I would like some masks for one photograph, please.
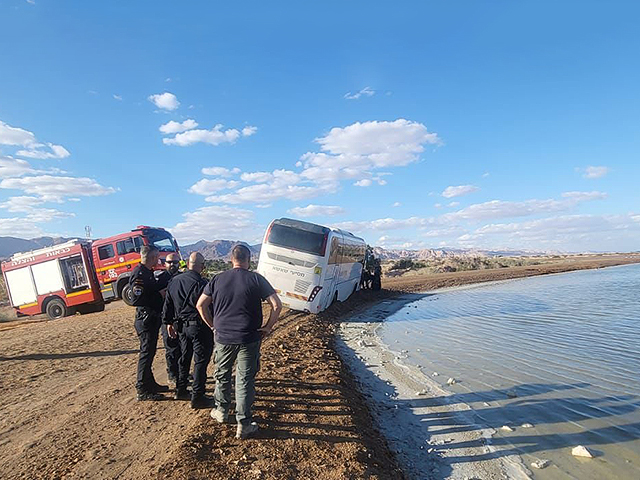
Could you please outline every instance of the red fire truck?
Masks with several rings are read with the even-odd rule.
[[[104,310],[104,303],[96,277],[92,268],[90,244],[74,240],[66,243],[25,253],[16,254],[8,261],[2,263],[2,270],[11,302],[19,315],[33,315],[45,313],[52,319],[63,317],[75,309],[81,313]]]
[[[170,253],[174,252],[179,253],[178,244],[169,232],[161,228],[145,226],[139,226],[130,232],[94,241],[92,245],[93,262],[103,298],[107,301],[121,298],[130,306],[132,301],[129,285],[129,278],[133,270],[140,260],[139,254],[140,248],[144,245],[152,245],[158,248],[160,252],[160,259],[157,268],[163,268],[165,258]]]
[[[75,240],[59,245],[14,255],[1,266],[11,303],[18,315],[34,315],[45,313],[52,319],[63,317],[73,312],[86,313],[104,310],[105,303],[122,297],[128,305],[132,303],[128,284],[131,273],[140,260],[139,252],[142,245],[154,245],[160,250],[160,258],[156,269],[163,268],[164,260],[170,252],[180,253],[177,243],[170,233],[161,228],[139,226],[130,232],[90,242]]]

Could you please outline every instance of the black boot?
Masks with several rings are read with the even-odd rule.
[[[168,392],[169,391],[169,387],[165,385],[161,385],[154,381],[150,386],[148,390],[154,393]]]
[[[191,401],[191,409],[197,409],[212,408],[214,405],[214,399],[203,394],[199,394],[201,395],[196,395],[192,396]]]
[[[175,394],[174,396],[175,400],[190,400],[190,395],[187,389],[188,388],[183,387],[182,388],[178,388],[175,390]]]
[[[164,398],[163,396],[157,393],[144,391],[138,391],[137,394],[137,401],[155,401],[160,400]]]

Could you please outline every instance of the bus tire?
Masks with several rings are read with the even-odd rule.
[[[50,300],[46,305],[45,310],[48,317],[52,320],[58,319],[67,316],[68,310],[65,304],[61,299],[56,297]]]
[[[123,287],[121,288],[120,292],[120,296],[125,303],[130,306],[134,305],[133,304],[133,295],[132,290],[129,284],[130,283],[125,283]]]

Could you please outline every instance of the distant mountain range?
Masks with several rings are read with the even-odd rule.
[[[232,248],[237,244],[242,244],[247,246],[250,250],[252,254],[252,259],[257,261],[261,249],[261,245],[250,245],[245,242],[240,241],[220,240],[209,241],[201,240],[195,243],[179,247],[183,258],[187,258],[191,252],[198,251],[208,260],[216,260],[220,259],[229,260]]]
[[[20,252],[25,252],[64,243],[72,239],[71,238],[57,237],[49,237],[47,236],[30,239],[25,239],[6,236],[8,237],[0,237],[0,259],[10,257],[14,254]]]
[[[380,247],[374,247],[374,255],[383,260],[397,260],[403,258],[407,258],[419,260],[425,260],[455,256],[487,256],[491,257],[500,256],[508,257],[550,255],[557,254],[560,252],[527,251],[523,250],[486,250],[447,248],[414,250],[406,249],[387,249]],[[192,251],[198,251],[204,255],[205,259],[211,260],[222,259],[228,260],[233,246],[239,243],[246,245],[251,250],[253,259],[257,260],[260,252],[261,244],[251,245],[241,241],[223,240],[206,241],[202,240],[195,243],[181,246],[180,250],[185,259]],[[61,237],[40,237],[28,240],[14,237],[0,237],[0,259],[8,258],[15,253],[33,250],[63,243],[72,239]]]

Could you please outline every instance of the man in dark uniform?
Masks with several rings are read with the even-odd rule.
[[[173,383],[177,383],[178,373],[178,365],[181,354],[180,341],[178,337],[172,338],[167,331],[167,325],[163,322],[161,330],[165,352],[165,356],[167,367],[167,374],[169,382]],[[169,284],[174,277],[180,273],[179,270],[180,256],[176,253],[169,253],[165,260],[165,271],[156,271],[157,275],[156,277],[160,283]]]
[[[181,344],[182,355],[179,362],[179,368],[175,396],[176,400],[185,400],[189,398],[187,390],[188,378],[192,356],[195,356],[191,401],[191,408],[207,408],[212,406],[212,400],[205,395],[205,387],[207,375],[207,368],[210,361],[213,349],[213,333],[210,327],[202,321],[196,308],[196,304],[207,281],[200,276],[204,268],[204,258],[199,252],[194,252],[189,256],[188,270],[173,279],[169,285],[165,299],[162,315],[162,321],[171,337],[176,338],[176,327],[180,332],[178,336]]]
[[[158,249],[153,246],[143,246],[140,251],[141,262],[134,270],[130,279],[130,284],[132,292],[133,305],[136,306],[136,312],[134,325],[140,341],[140,349],[136,383],[137,397],[138,401],[155,400],[162,398],[158,393],[162,391],[168,391],[168,387],[157,384],[152,371],[152,364],[156,352],[160,323],[160,315],[163,304],[162,290],[167,287],[165,283],[157,280],[154,276],[152,269],[158,262],[159,254]]]

